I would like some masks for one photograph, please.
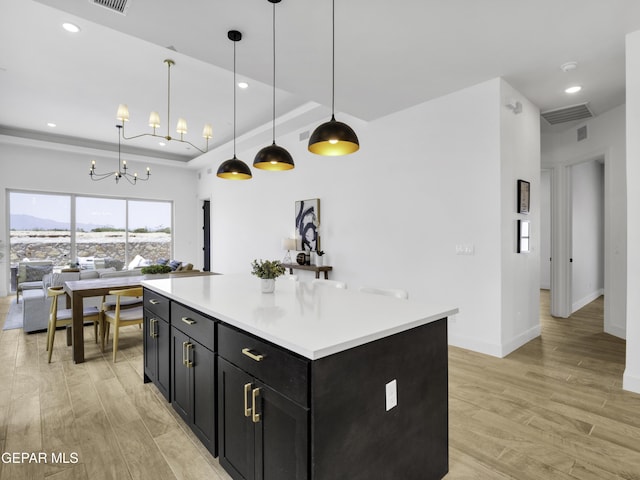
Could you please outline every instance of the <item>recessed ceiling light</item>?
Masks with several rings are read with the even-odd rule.
[[[62,24],[62,27],[68,32],[73,33],[77,33],[81,30],[80,29],[77,25],[67,22],[66,22]]]
[[[582,87],[578,85],[574,86],[571,86],[565,89],[565,93],[571,94],[576,93],[582,90]]]
[[[247,82],[241,81],[242,82],[238,82],[238,87],[242,89],[244,89],[248,88],[249,84]]]
[[[576,69],[578,65],[578,63],[574,61],[570,61],[565,63],[560,66],[561,70],[565,72],[569,72]]]
[[[165,145],[166,147],[166,143],[164,142],[159,142],[159,145],[164,147]]]
[[[47,125],[48,127],[55,128],[56,126],[56,124],[52,122],[48,122]]]

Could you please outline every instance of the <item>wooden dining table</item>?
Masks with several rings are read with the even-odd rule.
[[[71,300],[72,316],[72,343],[73,359],[74,363],[84,363],[84,352],[83,303],[85,298],[91,297],[108,295],[109,291],[137,287],[141,287],[141,281],[145,279],[145,275],[141,276],[129,276],[68,281],[64,283],[64,290]]]
[[[129,276],[115,277],[69,281],[65,282],[63,287],[70,300],[70,306],[72,310],[72,345],[73,359],[74,363],[84,363],[84,327],[83,315],[84,307],[83,303],[85,298],[108,295],[110,290],[117,290],[137,287],[141,287],[141,281],[150,278],[144,275],[138,276]],[[192,270],[191,271],[173,272],[166,274],[156,274],[152,276],[153,279],[166,278],[176,278],[194,276],[218,275],[218,273],[206,271]]]

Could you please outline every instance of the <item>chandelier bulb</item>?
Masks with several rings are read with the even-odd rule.
[[[160,127],[160,116],[158,112],[154,111],[150,113],[149,120],[149,126],[155,129]]]
[[[125,122],[129,121],[129,113],[128,106],[125,104],[119,104],[117,112],[117,119],[121,121],[121,122]]]
[[[176,129],[177,133],[184,134],[188,133],[187,132],[187,123],[185,119],[183,118],[179,118],[178,120]]]

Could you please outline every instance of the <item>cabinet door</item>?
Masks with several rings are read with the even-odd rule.
[[[171,326],[171,402],[174,408],[187,423],[190,423],[191,404],[190,381],[190,368],[185,364],[186,352],[186,345],[190,340],[185,334]]]
[[[259,421],[255,424],[256,480],[305,480],[309,478],[308,465],[309,450],[308,433],[309,414],[307,409],[300,406],[264,384],[256,383],[257,393],[255,403]]]
[[[219,460],[224,469],[229,473],[234,480],[251,480],[255,478],[254,426],[251,415],[246,409],[251,407],[251,392],[254,387],[253,378],[243,371],[219,357],[218,362],[218,426]]]
[[[144,379],[145,383],[149,381],[155,382],[157,379],[157,361],[158,357],[157,348],[157,344],[155,336],[155,326],[156,320],[153,314],[145,309],[144,314],[143,334],[144,342]]]
[[[215,417],[216,413],[215,382],[215,354],[204,346],[190,339],[189,359],[192,363],[191,372],[192,413],[191,417],[192,429],[211,453],[216,457],[215,444]]]
[[[170,348],[170,328],[169,323],[159,318],[155,326],[157,335],[156,339],[157,359],[157,374],[155,382],[154,382],[168,402],[170,398],[170,367],[171,363]]]

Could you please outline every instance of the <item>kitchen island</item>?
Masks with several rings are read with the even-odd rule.
[[[448,441],[447,316],[457,313],[457,309],[339,289],[315,288],[310,284],[278,279],[275,294],[261,294],[259,280],[249,275],[225,275],[206,277],[145,280],[145,380],[160,384],[169,392],[168,399],[234,479],[408,479],[440,479],[448,472]]]

